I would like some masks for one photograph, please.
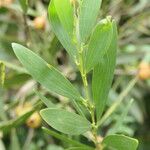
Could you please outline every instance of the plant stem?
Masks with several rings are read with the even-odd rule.
[[[92,131],[91,131],[93,135],[94,139],[94,142],[97,150],[101,150],[100,146],[101,148],[99,141],[98,143],[97,132],[97,127],[95,117],[95,109],[94,105],[90,102],[90,97],[88,85],[86,70],[85,71],[84,64],[83,53],[84,49],[83,45],[80,41],[79,26],[79,21],[77,16],[76,15],[76,9],[74,4],[74,12],[75,22],[74,20],[75,25],[76,29],[75,27],[75,32],[74,32],[76,44],[78,57],[76,61],[77,66],[80,72],[83,83],[85,94],[85,96],[86,100],[84,104],[87,109],[89,112],[91,116],[92,124]]]
[[[31,43],[29,43],[30,41],[29,42],[30,37],[30,32],[29,27],[27,21],[27,17],[25,13],[23,15],[24,24],[25,32],[25,41],[27,45]]]
[[[30,128],[28,132],[28,134],[26,140],[24,144],[23,149],[24,150],[28,149],[34,135],[34,129]]]
[[[79,69],[82,79],[84,87],[86,100],[87,100],[87,104],[86,106],[88,110],[91,115],[92,125],[92,133],[94,138],[94,142],[97,150],[101,150],[101,148],[99,147],[101,147],[97,137],[97,127],[95,117],[95,108],[93,104],[91,104],[90,99],[88,84],[86,71],[85,71],[84,67],[83,56],[83,46],[80,44],[78,44],[78,50],[79,62],[79,66],[78,64]]]
[[[102,117],[100,121],[97,122],[98,126],[102,125],[108,118],[117,108],[119,106],[126,96],[131,90],[134,86],[138,80],[138,76],[135,77],[135,78],[130,81],[128,85],[125,89],[119,96],[118,98],[106,112],[103,117]]]
[[[82,45],[79,50],[79,68],[83,83],[85,91],[85,96],[87,100],[91,100],[90,99],[88,88],[87,76],[83,67],[83,50]]]

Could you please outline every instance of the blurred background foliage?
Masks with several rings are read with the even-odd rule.
[[[37,95],[35,93],[36,89],[45,95],[60,107],[64,107],[70,111],[74,111],[66,98],[56,95],[53,93],[49,93],[33,80],[26,72],[19,63],[14,54],[11,47],[11,42],[16,42],[27,46],[48,62],[56,67],[75,84],[82,93],[83,89],[81,82],[81,79],[79,73],[58,40],[53,33],[51,29],[47,14],[47,8],[50,0],[29,0],[28,9],[26,13],[21,6],[19,0],[0,0],[0,75],[1,79],[0,96],[0,149],[3,150],[27,150],[61,150],[68,146],[68,145],[44,133],[41,128],[41,119],[37,112],[42,107],[44,107]],[[120,132],[136,138],[140,141],[139,150],[150,150],[150,76],[145,77],[145,73],[142,72],[141,78],[135,81],[134,79],[137,74],[139,74],[139,64],[144,61],[150,66],[150,4],[149,0],[103,0],[102,7],[99,14],[99,20],[109,15],[113,16],[118,24],[119,35],[117,64],[113,83],[108,102],[108,107],[111,106],[114,101],[117,100],[119,95],[129,86],[128,92],[124,93],[122,102],[119,107],[103,125],[102,131],[99,131],[102,136],[107,134]],[[129,113],[127,113],[127,102],[131,99],[135,99],[129,109]],[[89,142],[83,137],[73,137],[85,143]],[[129,85],[133,83],[132,79],[136,82],[134,87]],[[119,129],[116,123],[120,119]],[[89,82],[92,80],[89,77]]]

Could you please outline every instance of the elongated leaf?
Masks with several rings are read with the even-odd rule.
[[[97,17],[100,7],[101,3],[102,0],[82,0],[81,4],[80,5],[79,21],[79,28],[81,40],[83,42],[85,42],[87,38],[88,38],[91,33],[92,29],[95,24]]]
[[[28,0],[19,0],[21,7],[25,14],[27,12],[28,6]]]
[[[108,146],[109,146],[118,150],[136,150],[138,146],[138,141],[135,139],[122,135],[110,135],[106,137],[105,137],[102,143],[107,145]]]
[[[11,141],[10,148],[11,146],[10,150],[21,150],[19,142],[16,131],[17,130],[13,129],[11,131]]]
[[[59,18],[61,23],[63,27],[67,32],[67,34],[68,32],[70,36],[72,39],[73,29],[74,23],[73,12],[73,8],[71,4],[70,0],[63,0],[60,5],[60,0],[54,0],[55,7]]]
[[[133,102],[133,99],[131,99],[127,105],[126,107],[125,105],[124,111],[123,109],[122,113],[113,127],[108,131],[107,135],[111,134],[120,133],[124,133],[123,130],[121,130],[123,126],[124,121],[127,116],[129,109]]]
[[[67,79],[58,71],[52,66],[48,64],[41,58],[25,47],[18,44],[13,43],[12,46],[14,51],[16,55],[20,61],[25,67],[30,74],[32,75],[32,77],[42,85],[48,89],[49,91],[58,93],[59,94],[69,98],[72,100],[75,99],[80,99],[80,95],[79,93]]]
[[[49,17],[52,28],[52,29],[61,43],[67,51],[72,58],[75,58],[76,56],[76,49],[73,43],[73,41],[71,37],[70,36],[71,33],[70,33],[72,29],[72,20],[71,18],[73,17],[69,18],[71,14],[68,14],[71,10],[68,8],[66,8],[67,4],[65,5],[64,3],[63,5],[61,4],[60,3],[58,4],[58,0],[55,3],[55,0],[51,0],[48,10]],[[57,10],[56,11],[56,6],[54,5],[61,5],[63,6],[57,6]],[[66,3],[69,1],[65,0]],[[64,16],[66,13],[67,15],[68,16]],[[62,8],[63,10],[61,13]],[[66,21],[69,20],[69,22]],[[69,32],[69,33],[67,32],[68,30]],[[66,9],[67,11],[64,10]],[[58,14],[59,12],[59,16]],[[64,27],[65,25],[65,29]]]
[[[36,92],[36,93],[44,104],[49,108],[55,108],[58,107],[47,98],[37,91]]]
[[[93,99],[95,103],[97,116],[97,121],[100,118],[103,112],[104,108],[105,107],[108,95],[111,85],[113,77],[116,61],[117,43],[117,30],[115,22],[113,22],[113,34],[111,43],[104,57],[100,63],[95,67],[94,68],[92,82],[92,87]]]
[[[32,110],[24,114],[17,118],[7,121],[1,122],[0,125],[0,131],[7,132],[14,128],[15,128],[21,125],[33,114],[34,110]]]
[[[7,120],[7,116],[5,111],[4,108],[4,101],[2,97],[3,97],[3,93],[2,95],[3,91],[4,90],[1,91],[0,89],[0,117],[1,121],[6,121]]]
[[[66,149],[67,150],[87,150],[87,148],[77,147],[73,147]],[[94,150],[94,149],[93,148],[93,150]]]
[[[111,42],[113,29],[112,28],[112,21],[111,23],[110,19],[105,19],[101,21],[96,27],[92,35],[90,40],[89,45],[86,52],[85,61],[86,71],[88,72],[100,62],[110,45]]]
[[[51,144],[47,146],[49,147],[46,148],[46,150],[66,150],[60,146],[55,145]]]
[[[90,122],[81,116],[80,116],[77,114],[65,111],[66,110],[56,109],[49,109],[49,108],[41,111],[40,113],[42,117],[50,126],[59,131],[66,134],[73,135],[78,135],[90,130],[91,126]]]
[[[27,74],[27,71],[23,68],[11,63],[7,61],[0,60],[0,62],[3,62],[6,67],[15,71],[20,72],[18,73],[23,73]]]
[[[3,88],[4,85],[5,79],[5,64],[4,63],[0,61],[0,84]]]
[[[135,85],[137,83],[138,79],[137,75],[135,78],[131,80],[127,86],[122,92],[117,99],[112,105],[106,112],[103,116],[98,122],[98,124],[97,122],[98,126],[102,125],[115,111],[120,105],[124,99]]]
[[[5,146],[1,138],[0,140],[0,150],[6,150]]]
[[[67,136],[56,132],[51,130],[44,127],[41,128],[48,134],[64,142],[72,145],[73,146],[85,148],[88,150],[92,150],[93,148],[83,144],[75,140],[70,138],[71,137],[67,137]]]

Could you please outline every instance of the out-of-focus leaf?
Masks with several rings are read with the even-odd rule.
[[[63,150],[65,149],[59,146],[50,144],[46,149],[47,150]]]
[[[6,149],[2,140],[0,138],[0,150],[6,150]]]
[[[59,40],[67,51],[72,58],[75,58],[76,56],[76,49],[72,39],[67,31],[73,30],[72,29],[72,25],[71,25],[72,20],[71,18],[73,17],[69,18],[70,14],[68,14],[68,12],[72,11],[68,7],[66,13],[65,10],[65,9],[67,9],[62,7],[67,7],[63,4],[62,6],[59,6],[59,8],[63,9],[64,9],[63,12],[60,12],[60,9],[59,10],[59,12],[57,12],[58,8],[57,8],[57,11],[56,8],[55,3],[57,4],[58,2],[58,0],[55,2],[55,0],[51,0],[48,10],[50,22],[51,22],[52,29],[56,35]],[[63,13],[64,15],[64,11],[66,15],[67,12],[67,17],[68,18],[64,18]],[[65,20],[68,19],[69,21],[69,23]],[[67,24],[67,25],[64,29],[64,25]],[[65,0],[65,2],[67,2],[70,0]],[[63,19],[63,23],[61,22]],[[58,5],[60,5],[59,3]],[[59,13],[59,15],[57,14]],[[65,29],[66,28],[68,29]]]
[[[114,148],[118,150],[136,150],[138,146],[138,140],[122,135],[110,135],[106,137],[105,137],[103,141],[102,140],[102,144],[104,144],[110,147]]]
[[[3,88],[4,85],[5,77],[5,66],[3,62],[0,62],[0,84]]]
[[[7,116],[5,111],[4,108],[4,103],[2,95],[4,94],[2,94],[3,90],[1,91],[0,89],[0,118],[2,121],[6,121],[7,120]]]
[[[44,127],[41,128],[48,134],[64,142],[72,145],[73,146],[78,147],[82,147],[87,149],[88,150],[93,150],[93,148],[83,144],[70,138],[71,137],[68,137],[62,134],[60,134],[56,132],[51,130]]]
[[[66,149],[67,150],[87,150],[87,148],[77,147],[74,147]],[[93,150],[94,150],[94,149],[93,148]]]
[[[1,122],[0,125],[0,131],[7,132],[11,130],[13,128],[17,128],[15,127],[19,126],[25,122],[31,115],[34,111],[35,110],[32,110],[24,114],[17,118],[7,121]]]
[[[105,107],[108,95],[111,85],[113,77],[116,61],[117,43],[117,28],[115,22],[113,22],[113,34],[112,38],[111,43],[104,57],[99,64],[95,67],[94,68],[93,73],[92,84],[92,88],[93,98],[96,108],[97,119],[98,121],[101,116]],[[101,42],[100,44],[102,44]]]
[[[57,106],[50,101],[52,100],[50,100],[37,91],[36,92],[36,93],[44,104],[49,108],[56,108]]]
[[[30,74],[31,74],[33,78],[50,91],[52,92],[56,92],[58,94],[62,95],[71,99],[72,100],[77,99],[75,100],[80,100],[81,98],[80,94],[79,93],[67,79],[57,70],[52,66],[48,64],[41,58],[25,47],[18,44],[13,43],[12,46],[14,51],[16,55],[20,61],[25,67]]]
[[[119,106],[120,106],[121,103],[124,99],[134,86],[138,80],[138,77],[136,77],[130,81],[128,85],[122,92],[118,97],[117,99],[106,112],[103,116],[98,122],[97,125],[98,123],[98,127],[99,126],[107,120],[117,108]]]
[[[5,65],[6,67],[11,69],[20,73],[24,73],[28,74],[28,73],[25,69],[21,67],[11,63],[7,61],[1,60]]]
[[[124,107],[124,108],[121,115],[120,116],[117,121],[115,125],[109,130],[107,134],[110,134],[121,133],[121,129],[123,125],[123,123],[125,119],[125,117],[126,117],[130,107],[132,105],[133,101],[133,100],[134,99],[130,100],[126,107]]]
[[[31,79],[31,76],[28,74],[26,74],[22,73],[24,74],[19,74],[15,72],[16,73],[11,73],[13,74],[9,73],[6,77],[5,83],[4,87],[8,89],[10,88],[17,89],[18,88],[30,79]]]
[[[98,64],[102,59],[110,45],[112,37],[113,31],[112,23],[110,19],[111,18],[107,18],[103,20],[96,26],[96,28],[94,30],[90,40],[89,45],[85,53],[85,64],[86,72],[88,72]]]
[[[90,130],[91,126],[90,122],[88,120],[77,114],[69,112],[64,110],[58,109],[49,109],[49,108],[41,111],[40,113],[42,117],[50,126],[59,131],[66,134],[73,135],[78,135]]]
[[[22,10],[26,13],[28,8],[28,0],[19,0]]]
[[[8,9],[5,7],[0,7],[0,14],[3,14],[8,12]]]
[[[21,150],[19,142],[16,131],[15,129],[12,129],[11,134],[11,139],[10,150]]]
[[[100,9],[101,3],[102,0],[82,0],[80,3],[79,21],[79,28],[81,41],[84,43],[91,33],[93,26],[95,25],[99,10]]]

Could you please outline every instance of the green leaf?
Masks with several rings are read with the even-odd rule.
[[[21,7],[25,14],[27,12],[28,6],[28,0],[19,0]]]
[[[11,130],[13,128],[15,128],[21,125],[31,116],[34,111],[35,110],[32,110],[22,115],[17,118],[7,121],[1,122],[0,125],[0,131],[7,132]]]
[[[25,69],[21,67],[11,63],[7,61],[1,60],[0,61],[3,62],[6,67],[20,73],[24,73],[27,74],[28,73]]]
[[[67,32],[68,34],[69,32],[69,36],[72,37],[73,31],[74,22],[73,13],[73,8],[71,4],[70,0],[63,0],[63,3],[62,1],[60,5],[60,0],[54,0],[54,2],[55,8],[61,23],[63,27]]]
[[[110,135],[106,137],[105,137],[103,141],[102,140],[102,144],[104,144],[110,147],[114,148],[118,150],[136,150],[138,146],[138,140],[122,135]]]
[[[51,130],[44,127],[41,128],[48,134],[60,140],[73,146],[85,148],[88,150],[92,150],[93,148],[83,144],[71,138],[66,136],[67,135],[60,134],[56,132]]]
[[[44,104],[49,108],[56,108],[57,106],[50,101],[52,100],[50,100],[41,94],[41,93],[37,91],[34,93],[36,93]]]
[[[6,150],[5,146],[1,138],[0,139],[0,150]]]
[[[96,108],[97,119],[98,121],[101,116],[105,107],[108,95],[112,82],[114,72],[116,61],[117,43],[117,30],[115,22],[113,22],[113,34],[111,43],[104,57],[98,65],[94,67],[92,82],[92,88],[93,98]]]
[[[105,54],[110,45],[112,37],[113,31],[112,27],[112,23],[110,19],[111,18],[107,18],[103,20],[98,24],[93,32],[93,33],[90,40],[89,45],[86,51],[85,56],[85,60],[84,60],[85,62],[86,72],[88,72],[99,63]]]
[[[70,0],[65,0],[62,5],[62,2],[60,6],[60,0],[58,3],[58,0],[51,0],[48,10],[49,18],[53,32],[54,32],[61,43],[67,51],[72,58],[74,59],[76,56],[76,48],[73,42],[72,37],[70,37],[72,29],[72,18],[70,12],[72,12],[71,7],[70,9],[70,4],[68,4],[68,1]],[[69,6],[67,9],[66,7],[69,5]]]
[[[79,21],[79,28],[81,41],[84,43],[91,33],[93,26],[95,25],[99,10],[100,9],[101,3],[102,0],[82,0],[80,3]]]
[[[91,126],[90,122],[88,120],[77,114],[69,112],[64,110],[58,109],[49,109],[49,108],[41,111],[40,113],[42,117],[50,126],[59,131],[66,134],[73,135],[79,135],[86,132],[90,130]]]
[[[13,129],[11,131],[11,143],[10,147],[12,147],[9,149],[14,150],[21,150],[19,142],[16,131],[17,130]]]
[[[87,148],[77,147],[73,147],[69,148],[64,150],[87,150]],[[94,150],[94,149],[93,148],[93,150]]]
[[[133,102],[133,99],[132,99],[128,102],[127,106],[125,106],[122,112],[122,113],[113,127],[108,131],[107,135],[110,134],[120,133],[123,131],[121,131],[124,121],[127,116],[129,109]]]
[[[46,150],[63,150],[65,149],[61,147],[53,144],[51,144],[47,146]]]
[[[4,63],[0,61],[0,84],[3,88],[4,85],[5,79],[5,64]]]
[[[97,125],[99,126],[103,124],[115,111],[120,105],[124,99],[135,85],[136,84],[138,80],[138,76],[135,77],[135,78],[131,80],[127,86],[121,93],[117,99],[112,105],[105,113],[102,118],[98,121]]]
[[[1,94],[5,92],[2,90],[0,90],[0,117],[1,121],[6,121],[7,119],[6,110],[5,112],[4,107],[5,105],[4,106],[3,94]]]
[[[79,93],[67,79],[57,70],[52,66],[48,64],[41,58],[25,47],[15,43],[13,43],[12,46],[14,51],[16,55],[20,61],[31,75],[32,75],[32,77],[42,85],[48,89],[49,91],[54,92],[58,94],[62,95],[71,99],[71,100],[75,99],[77,100],[81,99],[81,97]]]

